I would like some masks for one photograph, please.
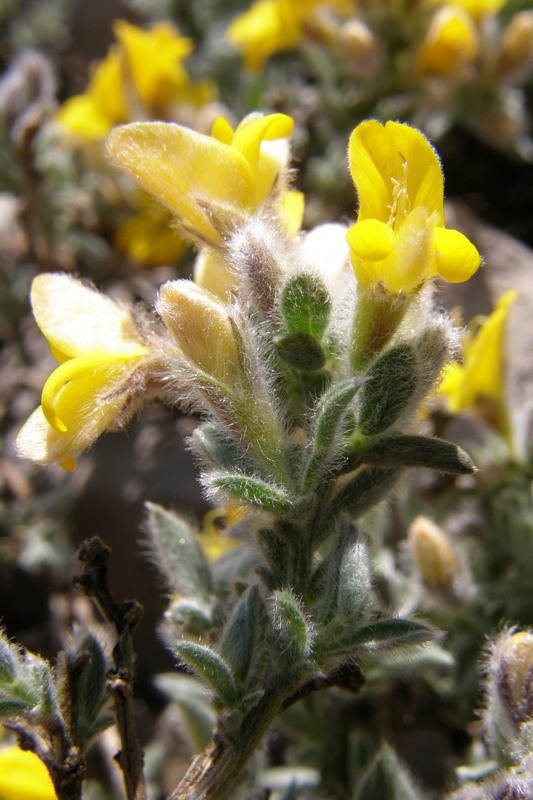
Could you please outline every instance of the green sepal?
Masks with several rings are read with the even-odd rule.
[[[427,467],[443,473],[459,475],[475,473],[476,468],[470,456],[460,447],[448,441],[440,439],[414,435],[401,435],[384,437],[378,440],[359,457],[365,463],[388,467]]]
[[[306,333],[321,340],[329,321],[332,303],[329,293],[325,285],[317,276],[302,272],[289,279],[283,288],[281,295],[280,306],[289,333]]]
[[[196,597],[208,604],[213,591],[213,581],[209,565],[194,529],[180,516],[153,503],[147,503],[148,517],[145,527],[149,549],[155,564],[166,579],[171,590],[185,597]]]
[[[309,450],[309,454],[302,481],[303,492],[307,493],[318,476],[329,469],[331,454],[336,455],[338,451],[338,438],[342,430],[342,424],[351,402],[366,379],[353,377],[338,383],[334,384],[322,395],[315,411],[315,418]]]
[[[242,502],[253,505],[260,509],[281,514],[289,513],[294,510],[293,501],[283,489],[267,483],[259,478],[252,477],[236,473],[213,472],[205,477],[205,482],[208,486],[222,491],[227,495]]]
[[[398,418],[410,403],[417,387],[419,375],[418,361],[414,348],[407,344],[401,344],[390,349],[375,362],[368,372],[361,392],[358,425],[363,434],[369,436],[377,435],[388,429]]]
[[[220,645],[220,654],[230,666],[233,674],[238,682],[245,683],[252,661],[253,654],[257,649],[257,641],[260,636],[265,616],[263,604],[258,584],[255,583],[247,589],[236,605],[226,625]]]
[[[182,640],[176,642],[173,646],[173,650],[182,662],[211,687],[224,706],[234,706],[238,699],[238,690],[230,666],[222,657],[210,648],[195,642]]]
[[[49,662],[34,653],[26,652],[25,662],[27,666],[26,673],[27,677],[33,685],[33,692],[39,699],[35,711],[43,722],[46,722],[58,713],[58,696],[55,673],[53,668]]]
[[[329,657],[342,655],[360,658],[367,656],[374,656],[383,651],[389,651],[398,648],[415,647],[434,641],[438,634],[435,629],[422,623],[404,619],[390,619],[375,622],[351,633],[342,635],[326,629],[317,639],[315,649],[317,653],[323,653]]]
[[[100,642],[93,635],[89,634],[84,639],[78,649],[79,653],[87,652],[90,658],[81,675],[78,685],[78,733],[80,740],[85,746],[100,732],[109,726],[113,721],[112,715],[102,713],[109,700],[109,695],[107,690],[106,681],[107,672],[111,665]]]
[[[175,672],[157,675],[154,680],[157,687],[171,698],[179,707],[183,717],[187,734],[191,742],[193,751],[200,752],[208,743],[216,723],[216,714],[210,702],[208,691],[193,677],[185,674],[179,674]]]
[[[360,782],[352,799],[355,800],[392,800],[420,800],[421,797],[405,767],[401,763],[390,745],[385,744],[377,755]]]
[[[275,340],[274,344],[278,355],[291,367],[303,371],[316,371],[322,369],[326,362],[326,354],[321,344],[315,337],[310,334],[301,332],[287,334]]]
[[[8,640],[3,629],[0,629],[0,686],[5,683],[8,683],[14,680],[16,674],[19,655],[19,651],[18,647]]]
[[[292,591],[288,589],[275,593],[272,599],[272,612],[274,627],[277,631],[280,639],[281,653],[292,662],[298,663],[306,658],[309,654],[314,636],[314,632],[310,621],[303,611],[300,603]]]
[[[197,427],[190,438],[193,449],[202,459],[206,463],[213,468],[224,470],[234,469],[237,464],[244,473],[251,474],[258,469],[255,463],[247,454],[241,444],[228,434],[227,429],[215,423],[208,422]]]

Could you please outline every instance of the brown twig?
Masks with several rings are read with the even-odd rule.
[[[76,588],[95,602],[106,620],[115,627],[117,639],[113,652],[114,669],[109,671],[107,677],[107,687],[114,701],[116,720],[122,747],[116,758],[123,772],[126,791],[128,800],[146,800],[146,784],[143,771],[144,754],[140,746],[136,728],[133,695],[134,655],[132,636],[142,616],[143,608],[136,600],[117,602],[113,599],[108,580],[108,567],[111,551],[97,536],[82,542],[77,555],[84,565],[83,573],[73,580]]]

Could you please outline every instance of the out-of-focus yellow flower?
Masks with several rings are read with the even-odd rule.
[[[489,317],[479,323],[478,331],[466,338],[463,350],[463,364],[455,362],[448,366],[439,389],[440,395],[446,398],[449,410],[456,414],[469,409],[475,409],[486,422],[507,439],[511,434],[506,394],[506,375],[505,334],[509,312],[518,295],[518,291],[510,290],[501,297],[495,309]]]
[[[207,136],[179,125],[159,122],[130,124],[113,129],[107,140],[108,152],[115,163],[134,177],[148,191],[177,215],[179,226],[198,243],[221,246],[225,237],[245,215],[255,213],[268,201],[281,200],[286,192],[286,169],[289,153],[287,142],[294,128],[294,120],[283,114],[250,114],[235,129],[222,117],[215,123],[212,136]]]
[[[463,76],[465,72],[474,62],[477,56],[479,47],[479,39],[478,32],[474,19],[463,8],[453,5],[446,5],[439,9],[434,15],[418,54],[416,62],[416,71],[422,75],[436,76],[450,78]]]
[[[47,769],[38,757],[30,751],[25,751],[14,745],[0,746],[0,800],[56,800],[57,796]]]
[[[485,16],[495,16],[503,7],[508,0],[454,0],[453,5],[460,7],[477,20]],[[442,5],[442,0],[427,0],[427,5]]]
[[[182,97],[189,100],[192,96],[190,79],[182,63],[193,49],[192,40],[180,36],[178,30],[169,23],[160,23],[147,31],[123,21],[116,21],[114,29],[118,42],[95,70],[85,93],[69,99],[62,107],[57,118],[59,123],[72,134],[93,140],[103,139],[114,125],[140,119],[151,119],[165,116],[170,104]]]
[[[533,58],[533,10],[520,12],[514,15],[503,34],[500,44],[496,67],[496,74],[499,80],[503,80],[514,77],[530,64]]]
[[[242,541],[227,534],[226,530],[246,518],[246,512],[243,506],[231,502],[228,506],[211,509],[204,517],[202,526],[203,532],[199,535],[203,550],[210,561],[215,561],[231,550],[241,545]]]
[[[251,6],[249,10],[238,16],[229,27],[227,34],[229,41],[243,53],[246,67],[252,71],[259,71],[267,59],[275,53],[293,48],[304,38],[307,25],[314,27],[315,18],[320,8],[329,6],[346,13],[351,4],[345,0],[284,0],[260,0]]]
[[[58,463],[69,472],[76,467],[75,454],[90,446],[101,433],[115,427],[134,412],[135,389],[144,382],[143,366],[151,352],[137,329],[130,310],[122,307],[69,275],[58,273],[37,275],[32,284],[31,301],[37,324],[47,339],[53,354],[61,364],[46,381],[42,394],[42,405],[31,415],[17,435],[17,449],[22,456],[41,464]]]
[[[353,131],[349,146],[350,168],[359,198],[358,222],[347,233],[353,266],[361,289],[369,289],[379,285],[389,293],[412,293],[426,281],[438,275],[450,282],[461,282],[469,278],[480,266],[480,255],[470,241],[461,232],[444,228],[443,174],[437,153],[423,134],[409,125],[389,121],[385,125],[373,120],[363,122]]]
[[[168,210],[141,192],[139,202],[140,210],[117,230],[115,238],[115,244],[120,251],[125,253],[137,262],[145,266],[157,266],[174,264],[184,256],[188,247],[187,243],[184,238],[173,226],[173,218]]]

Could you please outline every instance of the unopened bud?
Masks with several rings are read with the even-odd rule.
[[[488,702],[484,714],[484,720],[489,740],[497,750],[505,748],[514,742],[522,725],[533,722],[533,631],[518,631],[511,629],[501,633],[494,642],[491,649],[488,672]]]
[[[478,35],[474,21],[466,11],[458,6],[446,5],[439,9],[434,15],[419,52],[416,64],[417,72],[424,76],[432,76],[444,78],[455,78],[461,76],[472,65],[478,54]]]
[[[454,581],[459,570],[459,560],[454,546],[448,534],[427,517],[419,516],[414,520],[409,529],[408,536],[416,564],[425,584],[432,588],[450,589],[453,585]]]
[[[185,358],[201,371],[210,375],[227,386],[231,386],[237,378],[238,355],[232,327],[226,306],[212,293],[186,280],[167,281],[162,287],[156,305],[156,309]]]
[[[342,27],[340,33],[340,43],[346,60],[359,76],[363,78],[371,78],[378,72],[383,63],[383,48],[371,29],[363,21],[356,19],[349,19]]]
[[[496,68],[497,79],[505,80],[526,68],[533,61],[533,11],[524,11],[515,15],[503,33]]]

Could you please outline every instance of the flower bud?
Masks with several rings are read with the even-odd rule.
[[[493,748],[498,751],[510,745],[516,740],[521,726],[526,723],[533,722],[533,632],[512,629],[501,632],[492,645],[488,667],[488,677],[487,686],[488,702],[483,716],[488,738]]]
[[[459,560],[454,546],[448,534],[427,517],[419,516],[414,520],[409,529],[408,535],[417,568],[425,584],[431,588],[451,589],[453,585],[459,566]]]
[[[533,59],[533,11],[524,11],[515,15],[503,33],[496,68],[497,79],[504,80],[514,77],[515,73],[527,67]]]
[[[225,305],[212,293],[186,280],[167,281],[162,287],[156,305],[157,310],[184,357],[198,369],[228,386],[234,384],[237,378],[238,354],[230,319]]]
[[[383,49],[373,32],[363,21],[356,19],[349,19],[342,27],[340,33],[340,43],[347,61],[359,76],[363,78],[371,78],[378,72],[383,63]]]
[[[439,9],[434,15],[417,57],[416,66],[417,72],[424,76],[432,76],[450,79],[462,76],[467,69],[473,64],[478,52],[478,36],[474,20],[465,10],[457,6],[447,5]]]

